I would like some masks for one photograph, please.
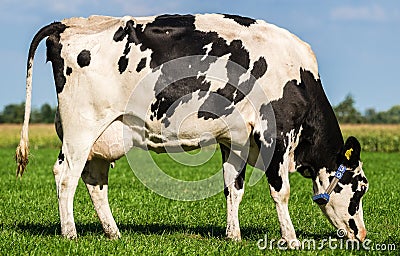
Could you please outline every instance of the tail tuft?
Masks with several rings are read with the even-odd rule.
[[[17,164],[16,175],[17,178],[22,176],[24,172],[29,161],[28,158],[29,153],[29,149],[28,142],[24,141],[21,140],[21,141],[16,150],[16,152],[15,159]]]

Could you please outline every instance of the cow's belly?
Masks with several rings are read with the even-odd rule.
[[[120,158],[127,152],[134,147],[150,150],[160,153],[169,152],[178,152],[187,151],[218,143],[241,145],[245,145],[247,142],[252,129],[251,125],[240,122],[235,123],[235,118],[210,120],[198,119],[194,116],[190,116],[178,122],[172,118],[170,123],[167,128],[163,123],[158,121],[154,122],[149,120],[148,122],[136,121],[129,117],[120,118],[111,123],[94,143],[89,156],[89,160],[94,157],[114,161]]]
[[[125,146],[123,132],[124,128],[124,124],[120,121],[116,120],[108,126],[104,132],[100,136],[93,145],[89,155],[88,160],[90,160],[93,158],[100,158],[111,161],[114,161],[122,157],[125,153]]]

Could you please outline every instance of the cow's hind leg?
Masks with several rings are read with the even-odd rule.
[[[72,175],[68,164],[63,153],[61,151],[55,164],[53,168],[53,172],[55,179],[57,191],[59,205],[59,209],[61,229],[61,234],[65,237],[71,239],[76,238],[77,236],[73,213],[73,202],[74,196],[79,179],[79,175]]]
[[[246,163],[238,156],[230,151],[230,149],[225,146],[221,144],[221,149],[223,161],[224,185],[224,193],[226,198],[227,204],[227,225],[226,232],[227,238],[237,241],[241,241],[241,234],[239,224],[239,216],[238,218],[239,205],[242,199],[244,192],[244,183]]]
[[[108,175],[110,163],[104,159],[93,158],[92,160],[88,161],[81,176],[86,185],[88,191],[99,219],[102,225],[104,231],[107,237],[111,239],[116,239],[121,236],[115,221],[113,217],[109,206],[108,197]]]

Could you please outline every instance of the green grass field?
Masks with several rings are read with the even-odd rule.
[[[14,149],[0,149],[1,172],[0,187],[0,255],[133,255],[137,254],[152,255],[180,255],[184,254],[199,255],[315,255],[316,251],[302,251],[260,250],[256,243],[267,235],[269,239],[280,239],[280,232],[274,204],[269,195],[268,186],[265,178],[253,187],[247,186],[240,210],[240,219],[243,241],[238,243],[225,240],[226,209],[224,196],[222,192],[208,199],[192,202],[175,201],[161,197],[145,187],[134,175],[125,158],[118,161],[115,169],[110,170],[110,205],[122,235],[121,240],[111,241],[105,237],[92,205],[84,184],[80,181],[75,198],[74,210],[79,239],[71,241],[64,239],[59,235],[60,231],[56,190],[52,173],[52,166],[58,154],[56,149],[32,149],[29,167],[21,181],[15,179]],[[396,244],[397,251],[386,252],[397,256],[400,248],[399,192],[400,168],[400,153],[367,153],[363,152],[362,156],[365,171],[370,183],[370,189],[364,200],[364,218],[372,246],[383,244]],[[318,207],[311,201],[312,191],[311,181],[303,178],[295,172],[290,178],[292,190],[290,204],[291,217],[299,239],[315,239],[318,246],[323,239],[336,238],[336,230],[328,222]],[[170,175],[189,180],[198,172],[212,174],[221,163],[219,152],[205,165],[199,168],[189,168],[183,172],[165,155],[156,155],[157,161],[169,170]],[[381,251],[330,250],[326,242],[324,251],[319,251],[317,255],[357,255],[372,254],[379,255]],[[248,171],[247,180],[251,176]]]

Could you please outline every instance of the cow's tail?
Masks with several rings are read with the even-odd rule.
[[[34,37],[30,45],[28,56],[27,66],[26,85],[26,92],[25,111],[23,124],[21,133],[21,137],[20,142],[16,150],[16,157],[15,155],[17,165],[16,176],[22,176],[25,170],[28,163],[29,148],[29,144],[28,129],[31,110],[31,101],[32,83],[32,79],[34,56],[37,48],[40,42],[45,38],[55,33],[59,33],[65,30],[66,26],[59,22],[55,22],[42,28]]]

